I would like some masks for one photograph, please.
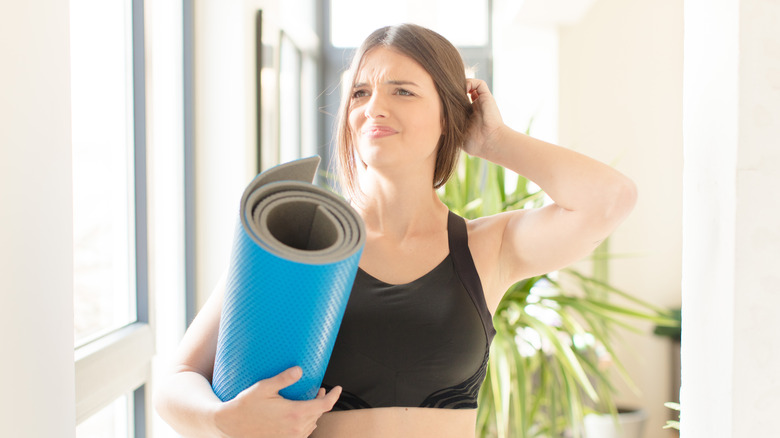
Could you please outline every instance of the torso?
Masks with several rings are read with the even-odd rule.
[[[416,395],[407,400],[413,400],[409,406],[394,406],[363,409],[340,410],[325,414],[318,423],[318,427],[313,436],[318,437],[341,436],[406,437],[423,436],[474,437],[476,411],[473,406],[463,405],[459,409],[422,407],[411,406],[423,397]],[[393,292],[400,286],[399,292],[420,286],[420,294],[431,290],[431,279],[444,279],[453,272],[447,228],[433,233],[429,233],[417,242],[416,249],[404,251],[386,244],[380,240],[367,243],[366,252],[356,282]],[[484,312],[476,309],[467,292],[449,299],[445,294],[429,292],[439,300],[432,308],[447,308],[446,303],[440,301],[455,299],[463,315],[457,312],[451,316],[463,325],[460,336],[467,336],[452,342],[470,346],[472,353],[459,359],[449,356],[448,362],[462,362],[460,373],[477,374],[480,370],[480,360],[474,360],[474,354],[486,354],[485,342],[492,337],[492,325]],[[408,333],[393,337],[406,338],[398,342],[423,343],[436,341],[426,340],[424,335],[414,335],[421,332],[420,327]],[[383,355],[381,350],[371,350],[371,342],[363,346],[369,348],[368,355],[377,355],[379,362],[393,361],[393,355]],[[408,387],[429,385],[420,394],[426,394],[431,390],[439,389],[440,384],[424,379]],[[341,384],[336,380],[350,380],[347,374],[331,373],[331,384]],[[462,377],[456,372],[450,372],[450,381],[461,382]],[[381,400],[369,389],[363,389],[371,400]],[[353,384],[371,388],[370,380],[364,383],[351,379]],[[415,360],[399,366],[413,368],[418,365]],[[397,259],[400,269],[390,269],[394,264],[387,259]],[[398,380],[397,387],[400,393],[406,382]],[[360,337],[351,336],[349,343],[360,342]],[[371,362],[359,366],[376,370]],[[355,355],[348,355],[348,363],[353,364]],[[371,300],[363,299],[363,306],[371,305]],[[415,357],[423,356],[416,351],[408,355]],[[343,366],[354,373],[355,366]],[[406,321],[412,325],[414,318],[410,316]],[[486,318],[490,327],[482,325]],[[366,330],[373,330],[373,325],[368,325]],[[396,364],[391,364],[390,376]],[[442,375],[442,382],[447,381],[447,377]],[[385,302],[380,305],[385,306],[393,302]],[[484,373],[477,380],[481,383]],[[383,312],[379,307],[374,312]],[[370,334],[365,338],[373,339]]]

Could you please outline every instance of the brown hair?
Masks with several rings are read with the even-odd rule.
[[[422,66],[432,78],[440,98],[442,111],[442,136],[439,142],[432,186],[438,188],[445,184],[454,170],[464,141],[469,118],[472,112],[472,108],[466,93],[466,81],[464,64],[459,52],[450,42],[436,32],[414,24],[401,24],[381,28],[375,31],[366,38],[353,57],[350,69],[351,75],[349,82],[344,84],[336,131],[337,161],[342,187],[353,200],[359,200],[361,195],[357,182],[356,158],[354,140],[354,136],[350,129],[348,119],[350,109],[351,93],[357,72],[366,53],[376,47],[385,47],[396,51],[412,59]]]

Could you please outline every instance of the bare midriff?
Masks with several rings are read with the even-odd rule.
[[[311,438],[369,437],[374,438],[432,438],[437,437],[460,438],[475,438],[476,414],[476,409],[445,409],[423,408],[390,407],[329,412],[322,415]]]

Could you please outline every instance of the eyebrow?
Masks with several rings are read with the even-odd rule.
[[[419,87],[420,86],[416,83],[411,81],[401,80],[390,80],[383,82],[383,84],[390,85],[411,85]],[[357,83],[352,87],[355,88],[359,88],[369,85],[365,82],[359,82],[361,83]]]

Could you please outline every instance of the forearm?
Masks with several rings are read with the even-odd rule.
[[[184,437],[199,438],[213,438],[221,436],[215,422],[214,415],[221,402],[212,390],[208,380],[198,373],[192,372],[179,372],[166,377],[155,393],[154,404],[159,414],[173,429]]]
[[[590,210],[609,211],[625,206],[629,210],[633,206],[636,190],[632,181],[611,167],[577,152],[545,142],[504,127],[494,135],[482,150],[481,157],[513,171],[527,178],[536,184],[562,208],[572,211],[586,211]]]

